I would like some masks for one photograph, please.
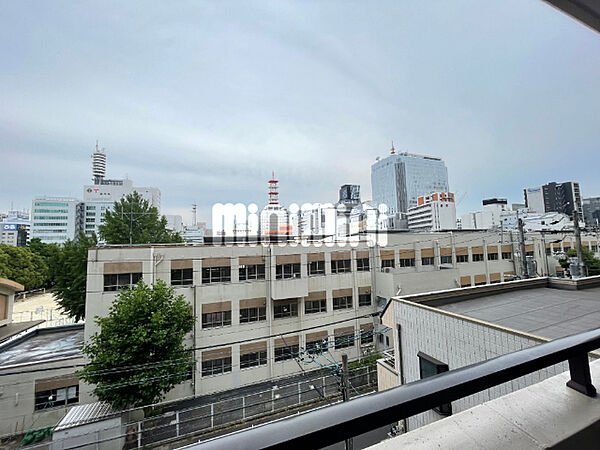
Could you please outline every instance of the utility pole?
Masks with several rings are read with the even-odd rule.
[[[527,264],[526,253],[525,240],[523,226],[523,222],[521,218],[518,218],[519,240],[521,257],[523,273],[523,278],[527,279],[529,276]]]
[[[348,373],[348,354],[342,354],[342,364],[341,383],[341,387],[343,403],[349,401],[348,384],[349,386]],[[345,446],[346,450],[353,450],[353,439],[348,437],[345,441]]]
[[[576,247],[578,262],[580,270],[580,275],[583,277],[587,276],[587,269],[584,264],[582,247],[580,230],[579,225],[579,214],[576,206],[573,211],[573,217],[574,229],[576,241]]]

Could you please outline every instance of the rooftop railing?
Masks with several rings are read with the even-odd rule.
[[[561,362],[569,361],[570,378],[566,385],[588,396],[596,396],[596,390],[591,382],[588,352],[600,348],[600,329],[593,330],[562,338],[451,371],[384,391],[364,396],[351,401],[334,405],[248,429],[185,447],[189,449],[223,449],[242,448],[246,449],[311,448],[320,448],[375,429],[387,424],[427,411],[444,403],[448,403]]]

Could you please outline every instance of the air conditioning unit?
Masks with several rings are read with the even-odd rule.
[[[393,268],[388,267],[384,267],[386,268],[383,268],[383,272],[386,273],[391,273],[392,269]]]

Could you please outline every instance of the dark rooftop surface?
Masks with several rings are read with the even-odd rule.
[[[83,343],[84,335],[83,324],[37,329],[30,333],[4,345],[0,346],[0,367],[5,367],[11,365],[37,363],[72,357],[81,356],[81,348]]]
[[[34,320],[36,321],[18,322],[12,322],[4,326],[0,327],[0,343],[28,329],[40,324],[44,322],[44,320]]]
[[[538,288],[519,290],[493,295],[489,295],[439,306],[440,309],[460,314],[538,336],[553,339],[597,328],[600,324],[600,287],[580,290],[565,290],[549,288]]]

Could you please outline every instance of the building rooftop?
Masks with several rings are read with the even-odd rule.
[[[83,324],[74,324],[62,326],[37,329],[21,337],[0,346],[0,367],[6,368],[7,366],[40,363],[69,358],[78,357],[82,355],[81,350],[84,338],[84,329]]]
[[[529,289],[520,289],[468,299],[437,306],[439,309],[463,315],[545,338],[554,339],[597,328],[600,321],[600,287],[595,287],[579,290],[568,290],[544,287]]]

